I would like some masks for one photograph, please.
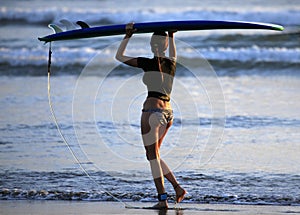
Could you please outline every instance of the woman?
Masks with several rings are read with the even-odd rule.
[[[129,40],[135,31],[133,22],[126,25],[126,34],[117,51],[116,56],[117,60],[130,66],[141,68],[144,70],[143,82],[147,87],[148,91],[148,95],[143,105],[141,120],[141,131],[146,152],[146,156],[150,164],[152,174],[158,194],[158,198],[159,202],[152,207],[157,208],[168,208],[167,195],[164,185],[164,177],[172,184],[176,193],[176,202],[178,203],[182,201],[186,192],[178,183],[174,175],[165,162],[160,157],[160,147],[165,136],[173,121],[173,114],[170,102],[170,96],[176,68],[176,49],[173,36],[174,32],[168,32],[168,36],[165,32],[155,32],[152,37],[150,43],[152,52],[154,53],[154,58],[152,59],[141,57],[129,57],[124,54],[126,48]],[[164,56],[169,44],[169,57]]]

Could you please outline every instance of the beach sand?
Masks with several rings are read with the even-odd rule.
[[[122,203],[114,202],[71,201],[59,201],[35,200],[31,201],[27,200],[6,200],[4,201],[0,201],[0,214],[6,215],[15,214],[43,214],[47,215],[60,214],[126,214],[161,215],[166,214],[170,215],[174,214],[177,215],[200,214],[214,214],[218,215],[229,214],[239,214],[243,215],[250,214],[270,214],[274,215],[279,214],[300,214],[300,206],[278,206],[252,205],[208,204],[179,204],[181,209],[174,209],[174,204],[170,204],[171,210],[163,211],[148,209],[126,209]],[[140,207],[147,207],[152,205],[149,203],[138,203],[134,202],[128,204]]]

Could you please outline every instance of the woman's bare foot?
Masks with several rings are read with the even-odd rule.
[[[168,207],[168,202],[166,201],[159,201],[158,203],[153,206],[152,207],[152,208],[157,209],[167,209]]]
[[[184,198],[184,197],[187,192],[186,190],[185,190],[178,184],[174,189],[176,193],[176,203],[180,203]]]

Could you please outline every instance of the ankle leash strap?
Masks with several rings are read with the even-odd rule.
[[[163,201],[167,200],[167,196],[168,198],[167,193],[162,193],[164,194],[158,194],[158,199],[159,201]]]

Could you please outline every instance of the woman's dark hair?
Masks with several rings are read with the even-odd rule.
[[[163,31],[156,31],[152,34],[158,36],[165,36],[166,38],[167,34],[167,33]]]

